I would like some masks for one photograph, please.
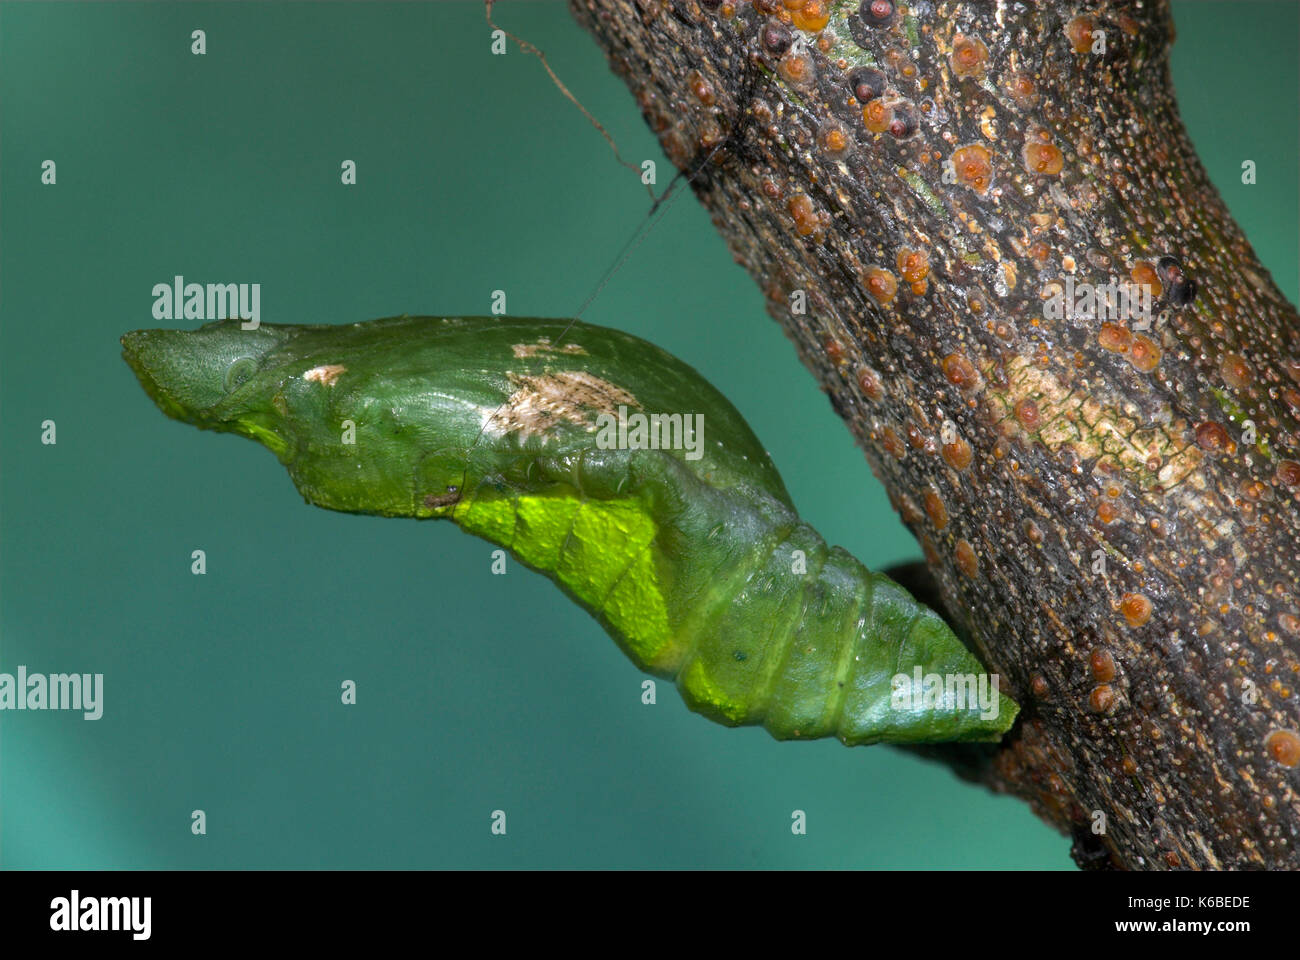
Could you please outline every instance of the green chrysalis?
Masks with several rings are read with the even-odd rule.
[[[728,725],[761,724],[779,739],[837,736],[846,744],[995,740],[1011,726],[1018,709],[936,614],[800,521],[772,461],[735,408],[694,370],[650,343],[615,330],[565,320],[403,317],[340,326],[263,325],[244,331],[236,319],[208,324],[195,331],[143,330],[123,336],[124,357],[164,413],[201,428],[242,433],[274,451],[309,504],[350,512],[450,520],[546,575],[598,620],[639,668],[674,680],[690,708]]]

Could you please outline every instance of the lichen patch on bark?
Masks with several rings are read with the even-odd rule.
[[[1184,423],[1174,420],[1168,411],[1149,422],[1134,405],[1118,406],[1113,402],[1104,402],[1090,392],[1064,384],[1051,370],[1042,368],[1026,357],[1017,354],[1003,365],[1006,387],[987,386],[983,394],[992,422],[1002,429],[1016,423],[1022,433],[1045,446],[1054,455],[1069,447],[1081,462],[1104,460],[1116,464],[1136,487],[1158,486],[1167,492],[1197,473],[1204,457],[1195,443],[1188,442]],[[1159,459],[1157,471],[1150,470],[1154,457]],[[1035,428],[1028,431],[1026,421]]]

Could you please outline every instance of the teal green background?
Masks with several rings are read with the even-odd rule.
[[[201,433],[161,417],[120,360],[118,335],[152,321],[152,285],[172,280],[261,282],[264,321],[340,323],[399,313],[485,313],[497,288],[515,315],[570,316],[649,209],[646,192],[528,55],[491,56],[480,3],[419,4],[0,4],[0,669],[105,674],[104,719],[54,712],[0,713],[0,864],[8,868],[207,867],[706,867],[1069,868],[1068,844],[1018,802],[960,782],[945,770],[894,750],[775,742],[759,730],[725,730],[689,713],[665,684],[655,707],[640,704],[640,676],[595,624],[540,576],[513,565],[507,577],[489,575],[490,547],[446,525],[344,516],[306,507],[271,454],[244,439]],[[584,316],[649,338],[694,365],[734,401],[769,448],[806,520],[876,568],[920,556],[858,450],[697,202],[685,191]],[[1297,299],[1297,6],[1293,3],[1178,3],[1174,66],[1182,110],[1209,170],[1284,292]],[[635,160],[657,159],[662,190],[672,173],[623,84],[560,2],[500,3],[498,22],[542,47],[565,82]],[[339,705],[342,680],[358,683],[359,704]],[[356,160],[359,184],[340,186],[342,160]],[[39,184],[44,159],[58,162],[58,186]],[[192,29],[207,30],[207,55],[190,55]],[[1258,184],[1240,184],[1241,160],[1257,160]],[[492,810],[507,811],[507,836],[489,834]],[[206,550],[208,574],[190,575],[190,552]],[[190,834],[191,810],[207,812],[207,836]],[[808,836],[791,835],[793,809],[807,811]],[[57,421],[57,446],[39,443],[44,419]]]

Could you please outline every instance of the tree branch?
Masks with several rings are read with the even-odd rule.
[[[1166,2],[1130,0],[1081,9],[1067,3],[858,2],[809,2],[793,12],[783,0],[570,0],[575,15],[607,51],[676,166],[699,171],[690,184],[863,448],[905,522],[920,540],[945,607],[1024,706],[1023,722],[995,753],[960,757],[963,773],[1025,798],[1042,817],[1073,835],[1080,864],[1136,868],[1300,867],[1300,761],[1298,544],[1300,324],[1232,220],[1192,149],[1172,96],[1166,53],[1174,32]],[[1059,312],[1063,295],[1114,279],[1158,293],[1146,320],[1139,304],[1093,302]]]

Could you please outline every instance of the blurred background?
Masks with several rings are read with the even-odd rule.
[[[103,719],[65,712],[0,712],[0,866],[11,868],[829,867],[1071,869],[1067,843],[1017,802],[962,783],[944,769],[890,749],[776,743],[760,730],[726,730],[689,713],[668,684],[653,707],[640,703],[641,678],[594,622],[541,577],[513,563],[506,577],[490,575],[490,546],[447,525],[347,516],[306,507],[272,454],[240,437],[204,434],[163,418],[120,359],[119,336],[152,320],[154,283],[260,282],[263,321],[342,323],[401,313],[485,314],[500,288],[513,315],[571,316],[650,208],[645,190],[527,54],[493,56],[479,1],[429,3],[0,4],[0,671],[104,673]],[[686,190],[583,317],[646,337],[695,366],[737,405],[770,451],[805,519],[876,569],[920,556],[849,435],[697,203]],[[1293,2],[1175,2],[1174,77],[1183,115],[1209,172],[1284,293],[1297,300],[1299,5]],[[658,161],[660,191],[673,173],[625,87],[559,0],[502,1],[497,23],[541,47],[565,83],[614,136],[626,157]],[[808,835],[791,835],[792,810],[807,811]],[[57,162],[57,186],[40,184],[42,161]],[[342,681],[356,681],[358,704],[340,705]],[[506,811],[507,835],[490,834],[491,811]],[[192,550],[206,551],[207,575],[190,574]],[[357,185],[340,185],[342,161],[356,161]],[[1244,159],[1257,162],[1257,184],[1239,182]],[[56,421],[57,445],[39,442],[44,420]],[[194,29],[206,31],[206,55],[190,54]],[[207,835],[190,833],[194,809],[206,812]]]

